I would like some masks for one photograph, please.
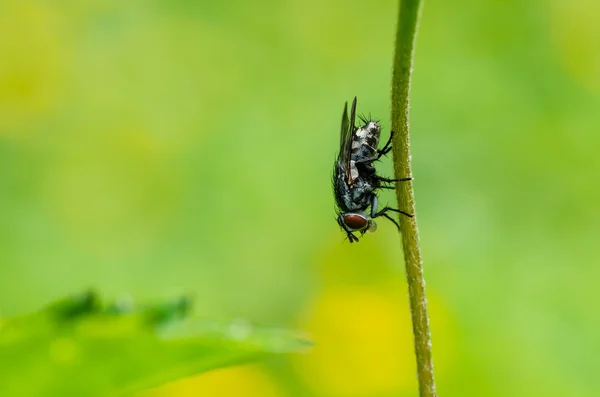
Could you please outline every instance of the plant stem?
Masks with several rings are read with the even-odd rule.
[[[400,215],[400,222],[411,311],[420,395],[422,397],[435,397],[435,384],[425,282],[423,275],[422,263],[416,218],[413,186],[412,182],[397,183],[396,193],[399,209],[415,214],[413,218]],[[404,178],[412,175],[411,166],[409,129],[409,100],[410,82],[413,64],[414,45],[421,6],[420,0],[399,0],[399,6],[392,80],[391,121],[392,130],[396,132],[393,143],[393,151],[394,167],[396,178]]]

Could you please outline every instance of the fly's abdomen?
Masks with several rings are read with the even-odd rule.
[[[352,150],[351,158],[356,161],[371,158],[376,155],[380,137],[381,128],[379,123],[374,121],[370,121],[362,127],[357,128],[353,135]]]

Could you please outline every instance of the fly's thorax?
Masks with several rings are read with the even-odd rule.
[[[357,211],[366,209],[370,203],[371,197],[375,188],[366,178],[358,177],[351,186],[349,193],[349,201],[347,204],[348,208],[353,211]]]
[[[350,183],[348,183],[346,174],[340,170],[334,177],[334,194],[338,208],[343,212],[358,212],[363,211],[369,206],[374,186],[369,180],[359,176]]]

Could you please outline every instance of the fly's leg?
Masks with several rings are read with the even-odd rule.
[[[390,133],[390,136],[388,140],[382,149],[378,151],[379,156],[385,155],[390,152],[392,148],[391,145],[393,137],[395,134],[396,133],[392,130]]]
[[[348,239],[350,243],[353,243],[355,241],[359,242],[358,241],[358,238],[350,231],[344,226],[342,226],[343,230],[346,232],[347,236]]]
[[[395,220],[390,216],[386,213],[389,211],[400,213],[412,219],[413,215],[403,211],[393,208],[385,206],[381,211],[377,211],[377,205],[378,201],[377,197],[374,193],[371,197],[371,218],[376,218],[382,216],[386,218],[395,224],[399,231],[400,227],[396,220]]]
[[[375,156],[368,158],[363,159],[355,160],[355,164],[368,163],[372,163],[379,160],[380,158],[389,152],[390,149],[391,151],[391,146],[390,148],[385,150],[388,150],[385,152],[378,150],[378,152],[377,156]]]
[[[390,216],[389,215],[384,213],[380,215],[382,216],[390,220],[390,221],[394,223],[398,230],[399,231],[401,230],[399,225],[397,221],[395,220]]]
[[[389,207],[386,206],[380,211],[376,213],[373,217],[384,216],[385,216],[387,211],[391,211],[402,214],[410,218],[412,218],[415,216],[404,211]]]
[[[358,237],[355,236],[352,232],[346,231],[350,244],[351,243],[355,241],[357,242],[359,241]]]
[[[393,183],[398,182],[409,181],[414,179],[411,177],[396,179],[387,178],[383,177],[376,176],[377,180],[384,182]]]
[[[407,181],[413,180],[413,178],[412,177],[396,179],[392,179],[383,177],[376,176],[376,179],[381,182],[392,183]],[[384,189],[394,189],[394,186],[381,185],[383,186],[379,186],[379,188]]]
[[[387,214],[385,213],[388,211],[387,207],[383,209],[384,210],[378,212],[377,209],[378,200],[376,195],[374,193],[371,197],[371,218],[375,218],[381,216],[383,216],[389,220],[393,223],[394,223],[398,230],[400,231],[400,227],[398,223],[391,217]]]
[[[347,234],[348,239],[350,243],[354,242],[354,241],[358,242],[359,240],[352,232],[352,230],[348,229],[348,228],[342,220],[342,216],[340,214],[337,219],[337,221],[339,225]]]

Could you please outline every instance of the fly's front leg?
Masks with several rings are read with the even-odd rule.
[[[370,197],[370,201],[371,211],[370,209],[371,218],[375,218],[376,217],[375,215],[377,212],[378,199],[376,195],[374,194],[373,193]]]
[[[348,239],[350,242],[351,243],[355,241],[358,242],[359,240],[353,233],[351,229],[350,230],[342,220],[342,216],[340,214],[337,220],[339,222],[338,223],[342,229],[346,232]]]
[[[397,221],[387,214],[388,211],[392,211],[395,212],[400,213],[411,218],[414,216],[404,211],[389,207],[385,207],[381,210],[377,212],[377,202],[378,204],[377,196],[373,194],[371,197],[371,218],[376,218],[382,216],[386,218],[396,225],[399,231],[400,227]]]
[[[386,206],[380,211],[376,213],[373,217],[384,216],[386,216],[386,212],[391,211],[402,214],[410,218],[412,218],[415,216],[404,211],[399,210],[394,208],[388,207]]]
[[[371,197],[371,218],[377,218],[375,217],[383,216],[395,224],[399,231],[400,231],[400,227],[398,223],[391,217],[384,212],[388,211],[385,209],[381,211],[378,212],[377,209],[378,200],[376,195],[374,193]]]
[[[359,241],[358,237],[355,236],[352,232],[346,231],[350,244],[351,243],[355,241],[357,242]]]

